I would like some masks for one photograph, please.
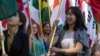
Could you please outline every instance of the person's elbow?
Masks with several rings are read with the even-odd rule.
[[[77,43],[76,48],[75,46],[75,50],[72,50],[76,53],[80,53],[82,51],[83,47],[84,46],[80,43]]]

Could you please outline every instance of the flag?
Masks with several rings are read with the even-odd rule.
[[[16,0],[17,2],[17,6],[19,10],[23,10],[24,8],[23,0]]]
[[[33,6],[40,14],[41,12],[40,16],[41,14],[41,18],[38,20],[42,20],[41,21],[43,25],[47,20],[48,22],[50,18],[49,13],[50,15],[49,10],[49,9],[48,5],[47,0],[36,0],[31,1],[34,2],[32,4]],[[40,3],[39,5],[39,1],[40,1]],[[40,8],[38,7],[40,6]],[[40,12],[39,11],[40,9]]]
[[[55,20],[58,19],[59,21],[57,30],[58,28],[58,30],[62,29],[65,21],[65,8],[66,0],[53,0],[52,7],[53,5],[51,12],[51,16],[50,21],[51,27],[52,27]],[[58,13],[60,13],[59,17],[57,19]],[[61,11],[60,9],[61,7]]]
[[[84,1],[83,0],[82,7],[82,12],[85,13],[85,23],[87,28],[87,32],[90,38],[90,42],[92,42],[91,46],[93,46],[93,44],[96,38],[96,22],[94,18],[92,10],[90,5],[89,5]]]
[[[60,5],[59,0],[53,0],[53,3],[51,3],[53,6],[51,13],[51,15],[50,22],[52,28],[54,22],[57,18],[55,17],[57,17]],[[49,2],[51,2],[50,0]]]
[[[70,7],[70,0],[67,0],[66,3],[66,7],[65,5],[66,9]]]
[[[99,22],[100,22],[100,0],[90,0],[90,5],[92,9],[93,13],[94,16],[96,21]]]
[[[2,20],[12,16],[16,14],[17,8],[16,0],[0,0],[0,20]]]
[[[5,19],[3,20],[2,21],[2,29],[5,30],[7,29],[7,20]]]

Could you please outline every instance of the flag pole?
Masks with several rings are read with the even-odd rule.
[[[2,50],[2,54],[6,54],[5,49],[4,43],[4,39],[1,40]],[[0,33],[1,36],[0,37],[3,38],[4,38],[2,26],[2,24],[0,20],[0,31],[1,35]]]
[[[41,14],[41,10],[42,6],[41,8],[42,2],[42,0],[38,0],[39,7],[39,11],[38,15],[39,15],[40,27],[40,31],[41,35],[40,33],[41,37],[43,37],[43,32],[42,29],[43,31],[42,25],[43,21],[42,23]],[[43,40],[42,39],[43,49],[43,50],[45,54],[45,49]]]
[[[28,9],[29,17],[28,15],[29,21],[29,23],[30,27],[29,25],[30,30],[29,37],[30,39],[30,33],[31,35],[33,30],[32,29],[32,24],[30,12],[29,3],[28,1],[30,0],[27,0]],[[36,56],[36,51],[34,43],[32,42],[33,47],[34,51],[34,56]]]
[[[39,0],[38,0],[39,8],[39,14],[38,12],[39,18],[39,19],[40,24],[39,22],[40,26],[41,35],[43,35],[42,29],[42,25],[41,14],[41,2],[43,1]]]
[[[57,27],[58,26],[54,26],[53,35],[52,35],[50,43],[49,48],[47,55],[48,56],[50,56],[50,48],[52,47],[55,35]],[[59,10],[57,15],[56,20],[59,20],[59,18],[62,6],[63,2],[63,0],[61,0],[60,7],[59,5]]]
[[[50,17],[51,13],[50,12],[49,1],[47,0],[48,5],[49,15],[49,20],[50,22]]]
[[[97,23],[97,41],[96,50],[99,50],[99,39],[100,27],[100,23]]]

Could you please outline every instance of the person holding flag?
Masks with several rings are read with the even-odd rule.
[[[7,54],[6,53],[6,56],[28,56],[29,54],[29,44],[28,35],[25,33],[24,32],[25,27],[24,29],[26,21],[26,20],[25,16],[22,12],[18,10],[14,16],[9,17],[9,19],[7,19],[8,27],[8,29],[4,31],[4,38],[5,36],[4,41],[5,46],[4,44],[5,47],[5,50]],[[0,41],[3,40],[3,37],[0,37]],[[5,55],[5,54],[2,55],[0,50],[0,55],[5,56]]]
[[[47,20],[43,25],[43,36],[45,47],[47,53],[48,51],[48,46],[49,48],[48,43],[49,36],[51,32],[51,26],[49,22]]]
[[[30,56],[45,56],[46,55],[46,51],[44,46],[44,42],[43,38],[39,36],[38,32],[38,28],[37,24],[33,22],[32,25],[32,31],[29,38],[29,47],[30,51],[29,52]]]
[[[55,35],[59,38],[54,38],[58,41],[53,43],[54,45],[55,46],[50,48],[51,50],[52,51],[56,53],[56,55],[54,56],[89,56],[89,51],[88,53],[89,46],[89,42],[88,44],[89,39],[87,34],[86,31],[87,29],[85,25],[84,24],[81,11],[80,10],[78,7],[69,7],[71,8],[67,9],[65,13],[66,13],[66,19],[64,28],[62,30],[58,31],[57,35]],[[55,23],[56,25],[56,22]]]

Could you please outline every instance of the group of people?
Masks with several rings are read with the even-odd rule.
[[[4,31],[4,36],[3,38],[0,34],[0,41],[3,40],[4,40],[5,48],[6,54],[2,54],[2,48],[0,49],[1,51],[0,50],[0,55],[5,56],[46,56],[48,53],[49,46],[51,39],[52,34],[55,26],[57,26],[58,22],[57,20],[54,22],[53,27],[51,27],[49,22],[47,22],[44,24],[43,25],[43,35],[41,36],[37,33],[39,33],[38,29],[38,25],[37,24],[33,22],[32,25],[32,30],[31,34],[29,34],[26,32],[25,31],[25,26],[26,20],[25,16],[22,12],[18,10],[15,15],[7,19],[8,27],[8,29]],[[79,8],[77,7],[71,7],[65,10],[67,11],[65,12],[66,16],[64,17],[66,17],[65,24],[63,28],[64,29],[58,30],[57,29],[55,36],[53,44],[49,51],[51,51],[50,56],[90,56],[89,47],[89,39],[88,35],[86,31],[87,31],[87,29],[84,23],[84,18],[83,20],[82,14]],[[29,30],[29,29],[30,28],[26,29]]]

